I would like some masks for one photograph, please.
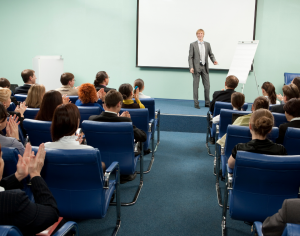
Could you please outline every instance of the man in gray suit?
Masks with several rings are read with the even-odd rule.
[[[196,33],[198,40],[190,44],[189,56],[188,59],[190,72],[193,74],[193,94],[194,104],[195,108],[200,109],[199,105],[198,96],[198,92],[200,76],[201,75],[204,88],[205,98],[205,107],[209,107],[210,105],[209,91],[210,91],[209,71],[208,60],[208,55],[215,66],[218,64],[213,54],[209,43],[203,41],[204,35],[204,30],[198,29]]]

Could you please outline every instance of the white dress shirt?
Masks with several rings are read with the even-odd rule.
[[[139,92],[139,98],[152,98],[149,96],[145,95],[141,92]]]
[[[199,49],[200,59],[201,60],[203,65],[205,65],[205,47],[204,42],[205,41],[201,42],[198,40],[198,45]],[[201,49],[203,49],[202,59],[201,57]],[[203,48],[201,44],[202,42],[203,44]]]
[[[65,136],[61,138],[57,141],[55,142],[46,142],[45,144],[45,148],[56,149],[62,149],[66,150],[75,149],[89,149],[94,147],[87,145],[82,145],[78,142],[80,141],[76,141],[77,137],[78,136],[72,135],[74,136]]]

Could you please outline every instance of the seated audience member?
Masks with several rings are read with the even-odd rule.
[[[53,90],[49,90],[51,91],[46,92],[44,96],[41,104],[40,109],[35,118],[35,120],[50,121],[52,121],[53,115],[55,110],[58,105],[64,104],[68,104],[69,102],[69,98],[64,95],[62,96],[60,92]]]
[[[16,168],[16,173],[2,179],[4,163],[1,151],[0,158],[0,186],[4,188],[4,190],[0,192],[0,225],[14,225],[21,231],[23,235],[34,235],[46,229],[58,221],[59,215],[57,204],[45,181],[42,179],[40,174],[45,160],[45,155],[44,144],[41,144],[36,155],[32,155],[30,143],[28,143],[22,158],[20,154]],[[21,190],[23,186],[22,180],[30,175],[31,189],[34,196],[34,203],[30,200],[25,192]]]
[[[78,90],[75,86],[74,88],[75,80],[74,75],[71,73],[63,73],[61,76],[60,80],[62,85],[63,86],[55,90],[58,91],[63,95],[66,94],[68,96],[78,96]]]
[[[0,78],[0,87],[4,88],[8,88],[9,89],[11,90],[11,97],[10,97],[12,102],[13,102],[17,107],[18,103],[15,97],[14,96],[13,92],[12,91],[10,88],[11,86],[10,81],[5,78]]]
[[[216,101],[225,102],[231,102],[231,94],[235,92],[234,90],[238,85],[239,81],[237,77],[232,75],[231,75],[227,77],[225,83],[225,90],[223,89],[219,91],[215,91],[213,95],[213,99],[210,105],[209,111],[210,111],[212,115],[214,111],[214,106]]]
[[[280,102],[276,100],[276,95],[275,88],[273,84],[269,82],[264,82],[262,86],[261,87],[263,96],[264,96],[269,100],[269,104],[280,104]]]
[[[45,93],[45,89],[44,85],[39,85],[35,84],[31,86],[28,92],[28,93],[27,97],[25,101],[28,108],[40,108],[43,97]]]
[[[31,85],[36,83],[36,80],[35,71],[28,69],[22,71],[21,75],[25,85],[17,87],[15,90],[15,94],[27,94],[29,89],[30,89]]]
[[[94,85],[96,89],[97,92],[101,89],[103,88],[106,93],[110,91],[111,90],[116,90],[112,88],[108,88],[107,86],[109,82],[109,78],[110,78],[106,72],[104,71],[99,71],[96,75],[96,79],[94,81]]]
[[[273,106],[271,110],[271,112],[281,113],[285,113],[284,108],[283,110],[284,103],[285,103],[289,100],[293,98],[299,98],[299,92],[298,87],[294,84],[290,83],[292,84],[286,85],[284,85],[282,89],[283,91],[283,95],[282,100],[283,104]]]
[[[294,199],[287,199],[283,201],[282,207],[277,213],[270,217],[266,218],[262,225],[262,232],[264,236],[281,236],[285,228],[287,223],[296,224],[300,224],[300,213],[299,215],[300,207],[300,201],[299,197]]]
[[[142,93],[145,87],[144,85],[144,81],[142,79],[138,79],[134,81],[134,86],[132,87],[134,87],[138,86],[139,90],[139,98],[152,98],[149,96],[145,95]]]
[[[255,98],[253,105],[252,103],[252,109],[251,107],[252,112],[256,111],[259,109],[269,109],[269,101],[266,97],[262,96]],[[252,113],[249,114],[245,115],[237,118],[232,125],[243,126],[249,126],[249,123]],[[225,146],[226,138],[227,134],[225,134],[222,138],[217,141],[217,143],[223,147]],[[235,92],[234,94],[236,94]]]
[[[118,115],[121,109],[122,100],[123,100],[121,93],[116,91],[117,90],[111,90],[106,94],[105,99],[105,112],[103,112],[99,115],[94,115],[90,116],[89,120],[97,121],[102,122],[132,122],[129,112],[125,111],[120,116]],[[144,142],[147,140],[147,136],[145,132],[144,131],[137,128],[133,124],[134,140],[137,142]],[[124,183],[131,180],[135,179],[136,175],[136,172],[135,174],[127,176],[123,175],[121,175],[120,179],[121,183]]]
[[[231,98],[231,102],[233,109],[233,110],[237,110],[241,111],[243,110],[242,107],[243,106],[245,102],[245,98],[244,94],[237,92],[233,93],[232,92]],[[220,119],[220,115],[218,115],[213,118],[213,122],[214,124],[219,123]]]
[[[8,122],[7,120],[8,114],[5,108],[1,102],[0,105],[0,142],[3,148],[4,147],[13,147],[18,149],[22,156],[23,154],[25,149],[19,138],[19,133],[18,124],[19,126],[18,118],[15,114],[13,117],[11,115]],[[3,130],[6,129],[6,136],[3,135],[2,130]]]
[[[267,138],[267,134],[271,132],[274,124],[274,118],[272,114],[269,110],[265,109],[260,109],[252,113],[249,124],[250,131],[252,135],[252,140],[246,143],[240,143],[235,146],[232,151],[232,155],[230,157],[228,161],[228,166],[232,169],[234,168],[237,151],[244,151],[263,154],[272,155],[287,155],[285,147],[280,144],[274,143]]]
[[[300,93],[300,77],[295,77],[292,81],[291,83],[296,85]],[[283,101],[283,96],[281,94],[277,94],[277,99],[281,101],[282,103]]]
[[[130,109],[135,108],[145,108],[145,106],[140,102],[139,97],[139,88],[137,88],[133,93],[133,89],[131,85],[127,83],[125,84],[120,85],[119,90],[120,93],[122,94],[123,98],[122,108],[126,108]],[[132,100],[133,96],[134,96],[136,103]]]
[[[85,83],[80,86],[79,85],[78,94],[78,99],[75,103],[75,105],[80,106],[96,106],[100,107],[101,112],[105,110],[103,108],[98,102],[99,97],[102,100],[105,94],[104,89],[102,89],[97,92],[95,88],[92,84],[88,83]]]
[[[300,99],[298,98],[292,98],[284,105],[285,115],[288,122],[288,123],[281,124],[279,127],[279,135],[276,141],[276,143],[282,144],[283,143],[285,134],[288,127],[299,128],[300,128]]]

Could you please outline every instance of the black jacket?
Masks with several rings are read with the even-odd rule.
[[[272,106],[271,111],[272,112],[279,113],[283,113],[284,115],[285,111],[283,108],[284,104],[278,104],[280,105],[276,105]]]
[[[300,120],[296,120],[286,123],[280,125],[279,128],[279,135],[277,139],[276,138],[276,143],[281,144],[283,144],[284,139],[286,131],[288,127],[299,128],[300,128]]]
[[[219,91],[215,91],[213,95],[213,99],[211,103],[210,104],[210,109],[209,109],[212,114],[213,114],[214,110],[215,102],[218,101],[223,102],[227,102],[231,103],[231,97],[232,93],[236,92],[232,89],[229,89],[222,91],[223,90]]]
[[[89,117],[89,120],[105,122],[131,122],[133,121],[129,118],[125,117],[120,117],[113,113],[105,112],[103,112],[99,115],[93,115]],[[144,131],[139,129],[135,126],[133,124],[134,139],[138,142],[144,142],[147,140],[147,136],[145,132]]]
[[[22,86],[20,86],[16,88],[14,94],[28,94],[28,90],[30,89],[31,85],[29,84],[25,84]]]
[[[20,190],[23,186],[16,178],[14,174],[1,180],[0,185],[5,188],[5,192],[0,192],[0,225],[14,225],[20,229],[24,236],[30,235],[34,235],[46,229],[58,221],[59,213],[55,199],[44,181],[41,177],[35,177],[31,179],[31,190],[34,196],[35,203],[31,202],[24,191]]]
[[[113,88],[109,88],[103,85],[99,85],[95,86],[95,87],[97,91],[97,92],[102,88],[104,88],[104,90],[106,93],[110,91],[111,90],[116,90]]]

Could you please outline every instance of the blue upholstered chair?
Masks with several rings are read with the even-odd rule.
[[[78,106],[78,107],[80,114],[81,117],[80,122],[80,126],[81,128],[81,124],[84,120],[88,120],[91,115],[99,115],[101,112],[100,107],[94,106]]]
[[[284,73],[284,83],[285,85],[289,85],[295,77],[300,77],[300,73]]]
[[[70,221],[66,223],[52,236],[63,236],[67,233],[69,232],[76,236],[78,235],[78,230],[77,223],[75,222]],[[23,236],[23,235],[20,230],[16,227],[15,226],[11,226],[1,225],[0,228],[0,235],[3,236]]]
[[[27,96],[27,94],[15,94],[14,97],[15,97],[17,101],[22,102],[24,102],[26,100]]]
[[[152,155],[147,171],[144,172],[145,174],[150,172],[152,165],[154,161],[154,135],[154,120],[149,120],[149,112],[147,108],[145,109],[121,109],[120,114],[124,112],[124,111],[128,111],[131,117],[132,123],[138,128],[142,130],[146,133],[147,137],[147,139],[143,146],[144,150],[146,150],[150,147],[150,143],[151,143],[151,147]]]
[[[77,100],[78,100],[78,96],[66,96],[69,97],[70,100],[74,105]]]
[[[296,224],[292,224],[288,223],[285,228],[282,234],[282,236],[300,236],[300,225]],[[262,229],[262,222],[257,221],[255,222],[254,223],[254,229],[252,235],[255,236],[255,235],[259,236],[263,236]]]
[[[267,217],[277,213],[281,207],[284,200],[290,198],[297,198],[300,184],[300,155],[290,156],[275,156],[239,151],[237,153],[235,165],[232,176],[227,177],[228,181],[224,192],[224,196],[222,216],[222,232],[224,236],[226,233],[226,224],[228,197],[229,195],[229,212],[232,219],[249,222],[259,221],[263,222]]]
[[[274,125],[275,127],[279,127],[281,124],[286,123],[288,122],[286,118],[285,114],[279,113],[274,113],[272,112],[274,119]]]
[[[35,119],[36,116],[40,109],[38,108],[27,108],[25,112],[24,113],[24,118],[27,119]]]
[[[125,175],[130,175],[135,173],[136,168],[138,159],[140,159],[140,183],[134,198],[132,202],[128,203],[123,203],[120,205],[125,206],[132,205],[136,202],[140,192],[143,185],[143,145],[140,145],[142,150],[140,155],[135,156],[134,151],[135,146],[134,143],[134,137],[132,123],[130,122],[107,122],[87,121],[83,121],[82,125],[82,129],[86,137],[87,144],[92,146],[101,150],[101,157],[103,162],[108,166],[114,162],[118,162],[120,166],[120,174]]]
[[[105,217],[109,206],[112,195],[116,190],[117,210],[117,224],[114,232],[116,233],[120,226],[121,221],[120,216],[120,203],[119,180],[119,166],[118,162],[114,162],[109,165],[104,175],[103,172],[101,162],[101,155],[99,149],[84,149],[68,150],[46,149],[46,156],[44,166],[42,170],[41,175],[45,181],[56,200],[60,214],[63,217],[73,219],[100,219]],[[33,151],[36,153],[39,147],[33,147]],[[111,174],[113,174],[114,179],[111,179]]]
[[[11,101],[9,108],[8,106],[7,111],[14,111],[16,109],[16,105],[12,102]]]
[[[24,128],[26,131],[29,137],[30,142],[32,146],[38,146],[42,143],[48,142],[52,142],[50,127],[52,122],[50,121],[44,121],[29,119],[24,119],[23,124]]]
[[[220,167],[222,171],[221,179],[224,180],[226,175],[226,170],[227,170],[226,166],[228,162],[229,157],[231,156],[232,150],[238,143],[246,143],[252,140],[252,135],[251,135],[249,127],[243,126],[228,125],[227,132],[226,140],[224,150],[222,148],[221,157],[221,164],[219,159],[217,159],[216,168],[216,186],[218,203],[222,208],[222,201],[220,187],[219,183],[220,175]],[[267,138],[274,142],[278,138],[279,132],[278,128],[277,127],[273,127],[271,132],[272,133],[268,134]]]
[[[300,129],[296,128],[288,127],[286,131],[283,144],[287,151],[288,155],[299,155],[300,153],[300,148],[299,150],[300,144]]]

